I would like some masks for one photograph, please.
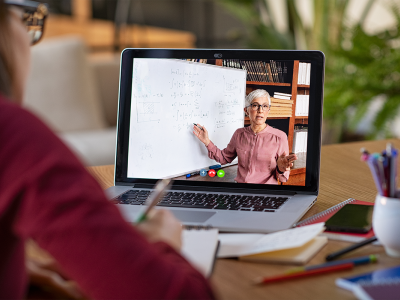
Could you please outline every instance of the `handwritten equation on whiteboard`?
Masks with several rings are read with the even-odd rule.
[[[225,75],[215,78],[203,75],[201,69],[188,70],[188,63],[174,60],[153,60],[154,64],[154,68],[150,68],[148,60],[144,62],[140,60],[136,59],[133,75],[133,83],[132,102],[136,104],[136,120],[138,123],[145,122],[160,122],[164,117],[175,123],[189,123],[185,121],[195,120],[200,123],[208,120],[212,120],[213,114],[215,119],[222,121],[218,128],[221,128],[221,124],[227,124],[232,122],[236,122],[237,118],[231,118],[238,114],[242,114],[244,89],[238,78],[230,78]],[[214,98],[214,95],[208,95],[214,91],[219,96],[211,107],[207,103],[209,98]],[[182,63],[182,67],[170,66],[165,68],[164,61],[175,64]],[[150,80],[150,77],[157,78],[161,73],[163,78],[155,80]],[[168,118],[168,114],[171,114],[174,118]],[[183,126],[174,126],[179,130]],[[219,92],[214,88],[218,86]],[[219,95],[222,90],[223,94]]]
[[[211,140],[221,149],[226,147],[235,131],[243,126],[244,116],[243,112],[246,80],[246,71],[174,59],[134,59],[132,77],[130,144],[132,155],[139,157],[139,162],[134,165],[135,171],[139,168],[145,168],[149,172],[138,177],[159,178],[167,175],[157,173],[156,168],[148,164],[145,166],[140,163],[151,156],[151,161],[166,164],[165,155],[158,157],[157,151],[163,151],[173,157],[173,153],[178,145],[182,153],[192,153],[180,155],[179,165],[184,165],[188,170],[208,164],[210,160],[193,134],[193,123],[200,124],[207,128]],[[175,174],[186,171],[178,169],[176,160],[171,168],[177,168]]]

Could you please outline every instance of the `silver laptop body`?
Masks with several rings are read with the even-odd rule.
[[[318,195],[320,162],[322,109],[324,70],[324,55],[318,51],[249,50],[154,49],[125,49],[121,55],[121,65],[115,175],[115,186],[109,188],[106,192],[109,198],[113,199],[127,221],[134,222],[143,206],[120,201],[115,199],[129,199],[128,195],[147,195],[158,180],[167,176],[153,177],[147,176],[143,178],[129,176],[132,172],[128,167],[128,162],[141,159],[150,159],[139,155],[128,157],[136,143],[129,140],[132,135],[130,124],[134,110],[138,107],[137,116],[142,122],[151,120],[151,116],[139,115],[141,105],[138,100],[133,99],[137,90],[133,85],[138,85],[142,88],[146,79],[141,81],[134,78],[138,71],[134,66],[135,61],[146,59],[153,61],[158,59],[188,60],[192,63],[214,64],[221,68],[243,68],[246,72],[246,87],[253,85],[260,88],[262,80],[274,80],[278,82],[289,82],[289,84],[270,83],[264,87],[273,97],[275,92],[291,92],[292,100],[296,98],[295,92],[309,94],[308,117],[303,116],[302,121],[308,121],[308,137],[306,141],[306,152],[301,152],[305,159],[305,179],[298,185],[245,184],[232,182],[206,181],[187,180],[183,179],[175,180],[169,192],[185,194],[194,197],[218,197],[222,199],[235,196],[250,199],[272,199],[272,207],[261,211],[251,207],[236,210],[182,206],[176,205],[172,207],[165,206],[161,208],[168,209],[185,225],[216,227],[221,231],[265,233],[272,232],[289,228],[301,218],[316,201]],[[287,121],[290,127],[296,124],[297,118],[275,118],[271,126],[285,129]],[[266,69],[249,70],[251,66],[255,68],[261,65],[253,62],[262,62]],[[169,84],[174,85],[173,81],[166,78],[165,95]],[[300,78],[298,76],[307,76],[309,81]],[[194,171],[189,165],[187,172]],[[185,172],[177,174],[174,169],[174,175],[183,175]],[[308,74],[306,64],[310,64]],[[292,151],[296,145],[293,140]],[[302,62],[302,71],[298,70]],[[147,107],[146,112],[154,108]],[[149,148],[147,152],[156,150]],[[270,62],[269,69],[266,62]],[[283,204],[274,206],[278,202]],[[177,158],[171,158],[179,160],[179,153]]]

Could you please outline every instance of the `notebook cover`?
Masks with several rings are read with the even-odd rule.
[[[382,269],[367,273],[351,277],[344,278],[340,278],[336,279],[336,285],[342,288],[352,291],[357,284],[370,284],[388,281],[391,280],[400,280],[400,266],[395,267]]]
[[[395,300],[400,299],[400,280],[398,279],[396,280],[391,280],[384,282],[368,284],[356,285],[353,290],[354,295],[361,300]]]

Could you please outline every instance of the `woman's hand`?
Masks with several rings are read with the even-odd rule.
[[[140,232],[151,242],[163,241],[167,243],[180,253],[182,245],[181,234],[182,236],[182,226],[180,222],[174,217],[172,213],[166,210],[160,209],[153,209],[147,216],[146,220],[136,225],[137,230]]]
[[[208,132],[205,127],[200,125],[201,124],[197,124],[197,125],[198,126],[194,125],[193,130],[193,132],[200,141],[206,145],[204,146],[208,146],[210,142],[210,140],[208,136]]]
[[[51,259],[45,262],[41,262],[35,259],[31,258],[27,258],[26,263],[27,272],[29,276],[30,283],[36,286],[42,287],[48,290],[53,294],[58,297],[68,299],[86,299],[75,282],[70,280],[66,279],[55,260]]]
[[[282,155],[278,157],[277,164],[278,170],[281,172],[289,171],[291,169],[289,168],[293,166],[293,161],[296,160],[297,160],[297,158],[296,154],[293,154],[286,156],[286,152],[282,152],[284,153]]]

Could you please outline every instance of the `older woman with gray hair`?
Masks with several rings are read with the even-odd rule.
[[[193,128],[193,132],[196,136],[208,149],[208,156],[213,159],[222,164],[226,164],[231,162],[238,156],[238,169],[235,181],[241,183],[273,184],[277,184],[278,180],[285,183],[288,180],[290,172],[290,167],[293,166],[293,162],[298,157],[294,154],[289,155],[288,140],[286,134],[282,131],[269,126],[266,121],[271,105],[271,101],[269,93],[261,88],[253,91],[246,96],[244,112],[250,118],[250,126],[237,129],[233,135],[228,145],[225,149],[221,150],[214,145],[209,138],[207,129],[199,124]]]

